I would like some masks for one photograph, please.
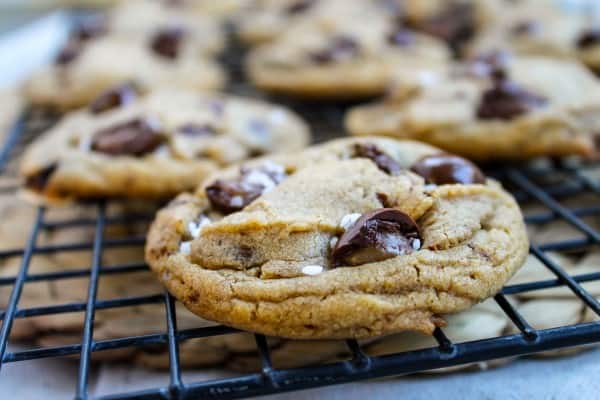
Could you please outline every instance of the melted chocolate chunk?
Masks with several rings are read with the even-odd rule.
[[[239,177],[231,180],[218,180],[206,187],[205,191],[211,205],[215,209],[223,213],[227,214],[241,210],[265,192],[271,189],[280,183],[286,176],[284,169],[280,165],[272,163],[266,163],[259,167],[250,169],[246,168],[241,168]]]
[[[337,36],[332,38],[329,45],[324,49],[310,53],[310,59],[317,64],[325,64],[340,61],[349,60],[357,55],[360,47],[358,42],[350,36]]]
[[[57,168],[57,164],[54,163],[49,166],[42,169],[34,174],[27,177],[25,183],[26,187],[35,191],[43,192],[51,176]]]
[[[544,106],[547,102],[545,98],[525,90],[507,78],[505,73],[501,68],[492,72],[493,86],[484,92],[477,110],[477,117],[481,119],[498,119],[509,120],[526,113],[535,108]]]
[[[332,266],[353,266],[380,261],[400,255],[410,254],[421,247],[421,239],[418,226],[410,216],[394,208],[382,208],[364,214],[341,236],[332,252]]]
[[[100,94],[90,105],[90,111],[95,114],[99,114],[112,109],[124,106],[134,101],[137,97],[138,92],[135,86],[130,83],[125,83],[109,89]]]
[[[436,154],[434,155],[426,156],[417,161],[411,168],[412,171],[424,178],[427,183],[439,185],[448,184],[481,184],[485,183],[485,176],[477,166],[464,158],[448,154]]]
[[[521,21],[515,24],[511,29],[511,33],[516,36],[531,35],[538,34],[541,30],[541,25],[539,22],[532,20],[524,20],[526,21]]]
[[[106,22],[104,18],[100,17],[89,17],[78,22],[69,34],[69,38],[55,59],[55,63],[58,65],[65,65],[69,64],[78,57],[82,50],[85,42],[102,35],[106,33]]]
[[[213,136],[217,133],[216,129],[212,126],[208,124],[188,123],[178,127],[176,131],[181,134],[185,136],[193,137],[208,136]]]
[[[310,9],[315,2],[315,0],[300,0],[291,4],[287,7],[285,9],[285,13],[289,15],[291,15],[303,13]]]
[[[82,46],[81,42],[75,39],[69,39],[58,54],[55,59],[55,64],[62,66],[68,65],[72,62],[78,57],[82,50]]]
[[[473,5],[466,3],[451,3],[443,11],[438,14],[413,24],[414,28],[446,41],[455,51],[459,50],[461,46],[473,36],[475,32],[475,19]]]
[[[156,33],[152,40],[150,45],[152,50],[161,57],[174,60],[178,57],[182,43],[186,33],[184,29],[180,27],[171,27],[162,29]]]
[[[377,166],[381,170],[391,175],[397,175],[400,173],[401,169],[397,162],[389,156],[383,152],[373,144],[367,143],[360,143],[354,145],[354,157],[361,158],[367,158],[373,161]]]
[[[415,43],[414,35],[411,31],[404,29],[401,27],[395,31],[391,33],[387,36],[387,40],[389,44],[396,46],[401,47],[409,46]]]
[[[164,142],[164,138],[158,125],[157,121],[147,118],[137,118],[132,120],[98,131],[93,137],[91,146],[92,150],[115,156],[122,155],[129,155],[140,156],[151,152]]]
[[[591,47],[600,44],[600,27],[595,29],[589,29],[583,32],[578,38],[577,43],[578,48],[583,49]]]

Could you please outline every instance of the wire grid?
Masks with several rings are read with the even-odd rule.
[[[530,252],[542,262],[557,278],[508,286],[493,298],[520,333],[454,344],[439,327],[433,334],[439,346],[420,350],[377,356],[368,356],[355,339],[345,341],[352,359],[333,363],[292,369],[277,369],[272,366],[266,336],[255,334],[255,340],[262,367],[261,371],[232,378],[195,382],[183,382],[179,359],[179,342],[188,339],[222,335],[239,332],[233,328],[218,326],[181,330],[177,328],[175,301],[168,293],[97,301],[98,281],[101,275],[139,271],[147,268],[143,263],[103,267],[101,260],[104,248],[144,244],[144,237],[133,236],[116,239],[104,239],[106,225],[140,219],[148,220],[149,216],[125,215],[113,217],[106,216],[106,203],[96,203],[96,219],[82,218],[58,221],[46,221],[44,207],[39,208],[26,245],[22,248],[0,251],[0,260],[21,255],[21,265],[17,276],[0,278],[0,286],[13,286],[6,309],[0,311],[0,368],[6,363],[79,354],[79,369],[75,399],[89,399],[88,380],[92,353],[133,346],[166,345],[170,354],[169,385],[152,389],[99,397],[105,399],[188,399],[197,398],[230,399],[297,390],[367,379],[402,375],[427,370],[600,342],[600,321],[540,330],[535,330],[507,299],[508,295],[566,285],[574,294],[600,317],[600,303],[580,285],[600,278],[600,272],[571,276],[547,255],[547,251],[579,251],[599,248],[600,232],[586,223],[582,218],[600,215],[600,206],[569,208],[560,202],[581,194],[600,196],[600,181],[586,173],[598,168],[599,164],[585,164],[567,160],[547,163],[542,166],[496,166],[489,170],[489,174],[502,181],[521,203],[536,201],[544,206],[544,211],[526,217],[527,224],[533,225],[562,220],[583,233],[583,238],[531,245]],[[69,312],[84,312],[85,316],[80,343],[15,351],[6,350],[14,319]],[[93,340],[94,317],[97,310],[155,303],[163,304],[166,311],[166,332],[106,340]],[[76,277],[89,277],[87,302],[27,308],[19,308],[19,301],[24,285],[30,282],[61,280]],[[339,132],[345,105],[333,104],[299,104],[282,99],[278,99],[295,109],[312,123],[313,131],[321,133],[315,141],[325,140]],[[35,124],[36,113],[28,111],[16,122],[0,153],[0,171],[9,176],[14,175],[14,163],[24,144],[43,128],[43,124]],[[91,268],[48,273],[30,274],[28,270],[33,255],[84,250],[92,250]],[[37,238],[42,231],[83,225],[94,226],[93,242],[70,243],[58,245],[37,245]],[[239,62],[240,48],[232,47],[238,58],[225,60],[233,77],[230,92],[257,95],[244,81]],[[0,187],[2,193],[16,190],[14,183]]]

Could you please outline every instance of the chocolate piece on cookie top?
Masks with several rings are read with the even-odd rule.
[[[140,156],[154,151],[157,147],[163,143],[165,139],[162,133],[158,121],[152,118],[135,118],[135,119],[103,129],[94,134],[91,145],[91,150],[115,156],[126,155]]]
[[[181,47],[186,34],[186,32],[184,28],[177,26],[172,26],[170,27],[160,29],[153,37],[151,41],[150,46],[154,53],[164,58],[171,60],[177,59],[180,53]]]
[[[286,175],[285,170],[281,165],[271,162],[265,162],[261,166],[253,168],[248,168],[242,167],[237,178],[226,180],[219,179],[206,187],[205,191],[212,208],[226,214],[242,210],[246,206],[263,194],[276,186],[285,179]]]
[[[108,89],[99,95],[90,105],[90,111],[94,114],[99,114],[109,110],[124,106],[132,102],[137,98],[138,92],[135,86],[129,82],[119,85]]]
[[[358,143],[354,145],[354,152],[353,156],[357,158],[367,158],[373,161],[379,169],[390,175],[399,175],[401,168],[395,160],[383,152],[376,146],[370,143]]]
[[[577,46],[581,49],[585,49],[600,44],[600,28],[593,28],[583,31],[577,40]]]
[[[353,266],[380,261],[401,255],[409,254],[419,249],[422,242],[418,226],[411,217],[399,210],[392,208],[381,208],[366,213],[359,217],[354,224],[347,228],[345,232],[337,241],[332,251],[331,257],[333,266]]]
[[[473,5],[466,3],[449,3],[446,8],[437,14],[412,24],[412,27],[416,29],[437,37],[447,42],[452,49],[457,50],[468,40],[473,36],[476,30],[475,23],[475,14]]]
[[[294,15],[303,13],[307,11],[312,7],[315,2],[315,0],[299,0],[294,2],[288,6],[284,8],[284,13],[290,15]]]
[[[485,184],[485,176],[478,167],[466,159],[456,156],[442,153],[426,156],[420,159],[411,166],[411,170],[424,178],[427,183],[438,185],[449,184]]]
[[[26,177],[25,186],[30,189],[40,192],[44,191],[45,188],[51,176],[57,168],[57,164],[52,164],[36,172],[36,173]]]
[[[69,64],[77,58],[83,49],[84,43],[94,38],[104,35],[107,31],[106,22],[103,17],[94,16],[85,18],[78,22],[73,28],[66,43],[56,57],[55,62],[57,65],[64,66]]]
[[[492,87],[483,92],[477,111],[477,117],[481,119],[496,119],[509,120],[531,111],[533,109],[544,106],[548,101],[543,97],[528,91],[509,79],[503,69],[495,69],[492,74]]]
[[[310,53],[309,56],[311,61],[318,64],[326,64],[335,62],[346,61],[355,57],[360,52],[360,43],[351,37],[346,35],[339,35],[331,38],[328,44],[325,48]]]

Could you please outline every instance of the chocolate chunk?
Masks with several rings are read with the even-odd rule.
[[[397,162],[374,145],[369,143],[359,143],[354,145],[354,157],[361,158],[367,158],[373,161],[379,169],[391,175],[397,175],[400,173],[401,169]]]
[[[176,59],[178,57],[182,43],[186,33],[184,29],[180,27],[170,27],[162,29],[155,34],[151,42],[151,48],[155,53],[164,58],[172,60]]]
[[[391,33],[387,36],[387,40],[389,44],[400,47],[411,46],[415,41],[414,34],[408,30],[400,28],[395,31]]]
[[[193,137],[208,136],[213,136],[217,133],[216,129],[212,126],[208,124],[187,123],[177,128],[176,131],[181,134],[185,136]]]
[[[27,177],[26,178],[25,186],[30,189],[40,192],[43,192],[51,176],[57,168],[57,164],[55,163],[42,169],[34,174]]]
[[[578,48],[583,49],[591,47],[600,44],[600,28],[595,28],[593,29],[589,29],[583,32],[578,38],[577,43]]]
[[[492,72],[493,86],[484,92],[477,110],[477,117],[481,119],[498,119],[509,120],[526,113],[533,109],[544,106],[547,102],[545,98],[527,91],[508,79],[504,71],[500,69]]]
[[[443,10],[438,14],[411,25],[416,29],[437,37],[445,41],[456,51],[460,49],[462,45],[474,35],[475,31],[475,15],[473,5],[466,3],[451,3]]]
[[[439,185],[448,184],[481,184],[485,183],[485,176],[477,166],[464,158],[448,154],[436,154],[423,157],[419,160],[411,167],[411,171],[423,177],[427,183]]]
[[[324,64],[341,61],[349,60],[357,55],[360,47],[358,42],[350,36],[337,36],[332,38],[327,48],[313,52],[309,54],[311,60],[318,64]]]
[[[418,226],[410,216],[394,208],[381,208],[364,214],[341,236],[332,252],[332,266],[353,266],[380,261],[400,255],[410,254],[421,247],[421,239]]]
[[[270,190],[281,182],[286,176],[284,168],[278,164],[267,162],[259,167],[249,169],[247,168],[241,168],[239,177],[231,180],[217,180],[205,188],[206,194],[213,208],[226,214],[238,211],[242,209],[253,201],[266,191]]]
[[[83,47],[81,41],[71,38],[67,42],[63,47],[54,60],[57,65],[63,66],[67,65],[71,63],[78,57],[81,52]]]
[[[300,0],[291,4],[285,8],[284,12],[289,15],[291,15],[303,13],[307,11],[315,2],[315,0]]]
[[[90,105],[90,111],[95,114],[99,114],[112,109],[124,106],[134,101],[137,97],[138,92],[135,86],[131,83],[125,83],[109,89],[100,94]]]
[[[85,42],[102,35],[106,33],[106,20],[102,17],[93,16],[95,17],[87,17],[78,22],[71,31],[69,35],[69,38],[55,59],[55,64],[64,66],[69,64],[78,57],[82,50]]]
[[[536,21],[532,20],[524,20],[526,21],[521,21],[515,24],[511,29],[511,33],[515,36],[532,35],[536,34],[540,32],[542,27],[540,23]]]
[[[160,126],[156,120],[148,118],[137,118],[132,120],[98,131],[93,137],[91,146],[92,150],[116,156],[121,155],[129,155],[140,156],[154,151],[158,146],[164,142],[164,137],[161,133]]]

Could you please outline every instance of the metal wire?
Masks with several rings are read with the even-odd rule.
[[[97,300],[98,283],[103,275],[125,273],[146,270],[144,263],[102,266],[102,254],[105,249],[143,245],[145,237],[132,236],[116,239],[104,239],[103,232],[107,225],[149,221],[153,217],[147,214],[107,216],[105,203],[98,203],[96,217],[56,221],[46,221],[44,208],[39,209],[28,240],[24,247],[0,251],[0,260],[16,256],[22,257],[20,269],[16,276],[0,278],[0,286],[11,286],[12,290],[6,308],[0,312],[0,368],[7,363],[80,354],[79,372],[75,395],[76,399],[89,399],[88,377],[92,353],[122,348],[161,345],[169,349],[169,385],[148,390],[108,395],[101,399],[189,399],[198,398],[231,399],[331,385],[360,380],[408,374],[417,372],[600,342],[600,322],[581,323],[569,326],[537,330],[511,305],[506,296],[530,291],[566,286],[587,306],[600,316],[600,303],[582,287],[581,283],[600,280],[600,271],[572,276],[547,256],[547,251],[576,251],[597,249],[600,242],[600,233],[581,218],[600,215],[600,206],[569,208],[561,202],[576,195],[597,195],[600,182],[583,173],[590,165],[575,165],[567,163],[554,163],[541,168],[497,168],[490,172],[510,188],[520,202],[535,200],[545,207],[543,211],[526,217],[526,224],[539,225],[555,221],[564,221],[581,233],[583,238],[571,238],[551,243],[538,243],[531,245],[531,254],[550,270],[557,278],[507,286],[494,298],[499,307],[520,331],[515,334],[456,344],[439,328],[433,333],[438,347],[379,356],[368,356],[356,340],[346,340],[346,346],[351,356],[350,360],[294,369],[277,369],[272,363],[267,339],[262,335],[255,335],[257,354],[261,361],[261,369],[255,373],[231,378],[198,382],[183,382],[178,344],[185,340],[236,333],[236,329],[223,326],[215,326],[181,330],[177,329],[176,301],[167,293],[103,300]],[[7,351],[7,342],[15,319],[72,312],[85,312],[81,343],[17,351]],[[106,340],[93,340],[93,327],[95,311],[143,304],[163,304],[166,311],[166,332]],[[58,281],[89,276],[87,301],[19,309],[19,300],[24,286],[30,282]],[[337,104],[323,105],[299,104],[283,99],[286,104],[303,114],[312,123],[314,132],[327,132],[316,139],[324,141],[340,130],[343,112],[346,106]],[[91,265],[74,270],[47,273],[27,274],[33,255],[63,253],[82,250],[92,250]],[[94,227],[94,241],[37,246],[37,237],[42,230],[60,230],[76,226]],[[26,120],[30,110],[15,126],[0,153],[0,171],[16,156],[27,136]],[[229,90],[238,93],[246,93],[250,90],[243,82],[243,76],[238,63],[225,61],[232,67],[232,81]],[[558,177],[549,182],[546,177]]]

